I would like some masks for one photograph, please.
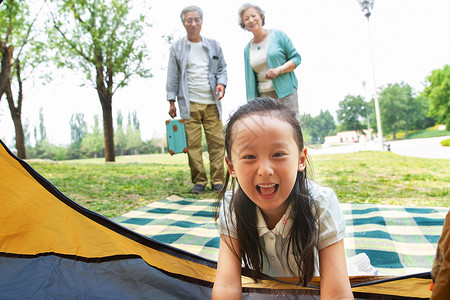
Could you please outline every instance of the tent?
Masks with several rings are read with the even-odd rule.
[[[183,251],[139,234],[79,205],[64,195],[59,190],[22,160],[18,159],[0,139],[0,299],[6,299],[147,299],[209,299],[215,276],[216,262]],[[431,281],[430,272],[400,277],[382,276],[360,276],[351,278],[353,292],[356,299],[428,299],[431,295],[429,288]],[[288,299],[310,299],[319,296],[318,286],[320,278],[315,278],[309,287],[303,287],[284,281],[266,278],[257,284],[243,271],[243,299],[268,299],[278,296]]]

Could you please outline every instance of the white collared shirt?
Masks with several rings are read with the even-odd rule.
[[[293,222],[290,218],[291,207],[290,205],[280,220],[272,230],[268,229],[265,221],[259,208],[256,206],[257,214],[257,227],[260,238],[260,242],[266,253],[263,258],[263,273],[275,277],[294,277],[298,274],[298,270],[293,253],[289,253],[288,261],[286,261],[286,249],[288,241],[288,235]],[[341,240],[345,237],[345,219],[340,209],[338,200],[333,190],[329,188],[321,186],[309,180],[307,182],[310,194],[316,203],[316,206],[319,210],[319,238],[318,251]],[[220,234],[227,235],[237,239],[237,233],[234,224],[235,221],[233,212],[231,220],[228,210],[225,220],[225,208],[229,208],[229,202],[231,198],[231,191],[226,196],[221,207],[218,222],[219,230]],[[316,266],[318,266],[318,256],[316,251]],[[288,266],[290,266],[294,274],[290,273]],[[318,275],[318,268],[315,273]],[[228,228],[226,223],[228,220]]]

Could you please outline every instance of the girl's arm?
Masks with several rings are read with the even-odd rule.
[[[345,253],[343,240],[340,241],[324,248],[319,251],[320,275],[320,283],[321,299],[354,299],[349,280],[347,269]]]
[[[237,240],[231,237],[225,235],[221,235],[219,253],[216,277],[212,293],[212,300],[217,299],[242,299],[242,289],[241,274],[242,264],[233,251],[228,247],[227,242],[232,248],[236,249],[238,255],[240,258],[239,248],[239,244]]]

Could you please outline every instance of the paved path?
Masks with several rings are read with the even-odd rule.
[[[443,136],[441,137],[427,138],[403,140],[386,142],[390,144],[392,152],[399,155],[406,156],[426,158],[445,159],[450,159],[450,147],[445,147],[441,146],[440,142],[445,139],[449,139],[450,136]],[[356,143],[348,145],[328,147],[317,149],[310,149],[308,150],[311,155],[318,154],[326,154],[349,153],[363,151],[378,151],[380,147],[378,143],[372,142],[366,143]]]

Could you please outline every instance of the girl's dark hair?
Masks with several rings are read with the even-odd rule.
[[[289,235],[287,245],[283,245],[283,250],[290,249],[286,253],[286,262],[290,261],[288,257],[289,253],[293,253],[298,269],[298,274],[294,273],[293,268],[288,266],[291,274],[295,277],[299,277],[299,284],[307,285],[314,275],[316,262],[315,253],[318,242],[318,214],[313,199],[309,196],[306,180],[306,168],[303,172],[298,172],[295,184],[287,200],[292,207],[291,218],[293,223]],[[233,225],[236,229],[239,245],[239,250],[244,266],[249,271],[252,278],[257,281],[262,276],[264,251],[260,243],[256,222],[256,206],[243,191],[235,178],[231,178],[231,185],[232,197],[228,209],[235,214],[235,225],[232,220],[225,220],[228,228]],[[257,98],[238,108],[236,112],[231,116],[225,128],[225,146],[228,159],[232,161],[233,157],[232,150],[234,127],[237,121],[245,117],[257,118],[268,114],[292,125],[294,137],[300,152],[304,149],[304,144],[301,127],[294,112],[282,103],[271,98]],[[216,223],[219,216],[219,210],[231,177],[227,172],[223,189],[219,195],[215,207],[215,215]],[[232,246],[228,245],[234,253],[238,253]]]

